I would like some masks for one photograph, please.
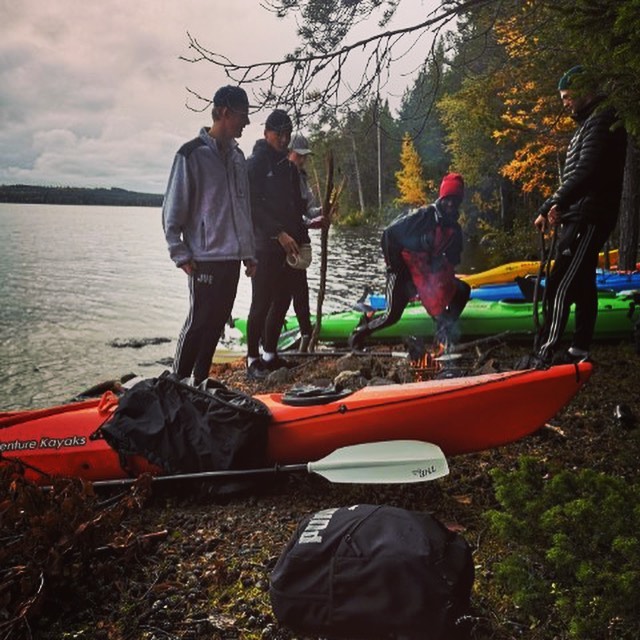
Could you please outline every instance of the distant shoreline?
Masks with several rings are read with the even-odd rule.
[[[162,207],[164,195],[130,191],[118,188],[51,187],[27,185],[0,185],[0,203],[39,204],[125,206]]]

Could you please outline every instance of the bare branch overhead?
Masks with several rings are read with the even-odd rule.
[[[223,53],[212,51],[189,33],[188,37],[191,56],[182,56],[183,60],[193,63],[207,62],[223,70],[231,82],[242,85],[254,93],[252,102],[256,109],[279,106],[287,109],[299,124],[326,108],[343,111],[356,107],[368,98],[379,95],[386,88],[393,73],[408,75],[409,68],[398,69],[400,63],[408,54],[430,37],[431,41],[424,45],[426,61],[432,53],[432,44],[453,19],[473,9],[497,2],[493,0],[444,1],[420,23],[396,29],[387,29],[349,44],[342,44],[348,31],[348,26],[366,18],[367,10],[361,6],[359,13],[354,11],[355,2],[338,1],[340,22],[334,41],[338,43],[336,47],[327,49],[324,45],[331,40],[327,37],[319,39],[299,26],[299,32],[305,44],[280,60],[243,63],[232,61]],[[271,0],[266,8],[282,15],[294,7],[296,3]],[[373,0],[367,4],[369,12],[382,3],[378,0]],[[396,2],[391,2],[383,23],[393,12]],[[210,100],[191,92],[195,96],[208,106]]]

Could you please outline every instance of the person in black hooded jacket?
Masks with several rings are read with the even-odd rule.
[[[435,341],[447,349],[457,338],[456,324],[470,297],[470,286],[456,277],[454,267],[460,263],[463,246],[463,231],[458,221],[459,209],[464,197],[464,179],[459,173],[450,173],[444,176],[439,189],[439,196],[435,203],[399,217],[382,232],[381,244],[387,268],[386,296],[387,306],[383,313],[372,317],[356,327],[347,341],[352,349],[362,348],[367,338],[374,333],[398,322],[411,299],[418,296],[427,312],[436,322]]]
[[[602,105],[605,97],[587,84],[583,68],[578,65],[565,73],[560,80],[558,88],[564,107],[569,109],[578,125],[568,147],[561,184],[555,193],[545,201],[538,211],[534,223],[541,232],[553,226],[557,235],[555,260],[546,283],[546,308],[536,357],[542,365],[556,363],[577,362],[587,359],[596,321],[598,304],[596,282],[598,254],[616,225],[619,212],[626,154],[626,133],[613,109]],[[575,302],[575,330],[571,345],[566,353],[556,352],[568,320],[570,307]]]
[[[265,124],[264,139],[258,140],[247,162],[250,188],[252,215],[256,244],[257,269],[252,281],[252,297],[247,326],[247,374],[250,379],[262,379],[272,371],[287,364],[277,353],[277,344],[286,314],[290,304],[296,275],[295,271],[287,262],[287,257],[297,257],[300,252],[300,246],[309,242],[309,236],[303,221],[305,207],[300,190],[298,169],[287,158],[292,129],[292,121],[284,110],[276,109],[268,117]],[[264,352],[260,356],[260,343]]]

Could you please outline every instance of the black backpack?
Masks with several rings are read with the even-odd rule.
[[[315,634],[331,638],[365,639],[452,640],[465,638],[474,572],[470,547],[461,536],[447,529],[431,515],[388,506],[358,505],[351,507],[327,509],[305,517],[279,558],[271,575],[270,594],[274,614],[280,623],[301,634]]]

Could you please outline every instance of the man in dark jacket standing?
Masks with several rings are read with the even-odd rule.
[[[575,66],[563,75],[558,86],[561,100],[578,124],[568,148],[561,185],[538,211],[534,224],[541,231],[553,226],[557,235],[555,260],[547,282],[545,317],[539,341],[540,347],[536,355],[542,365],[557,363],[576,362],[587,359],[597,316],[597,304],[596,271],[599,253],[616,224],[619,212],[626,153],[626,131],[619,125],[614,109],[602,107],[604,97],[593,88],[587,87],[582,66]],[[567,323],[570,307],[575,302],[575,330],[572,343],[567,352],[555,353]]]
[[[349,338],[349,346],[360,349],[369,335],[394,324],[400,319],[409,301],[417,295],[428,313],[436,322],[436,341],[447,346],[455,339],[455,324],[467,303],[470,293],[470,286],[455,277],[454,267],[460,263],[463,244],[462,230],[458,222],[458,212],[464,196],[464,182],[461,174],[449,173],[443,178],[439,191],[439,197],[435,203],[398,218],[384,230],[381,242],[387,269],[386,297],[387,305],[384,313],[357,327]]]
[[[303,222],[304,206],[300,189],[300,179],[296,166],[288,160],[288,147],[291,139],[292,123],[286,112],[277,108],[268,117],[265,123],[264,139],[257,141],[248,162],[252,215],[256,238],[257,268],[252,283],[252,297],[247,326],[247,374],[250,379],[264,379],[270,372],[287,364],[277,353],[277,344],[286,314],[292,298],[295,275],[294,270],[287,262],[287,257],[297,258],[302,244],[309,243],[309,235]],[[259,355],[262,342],[263,355]]]

